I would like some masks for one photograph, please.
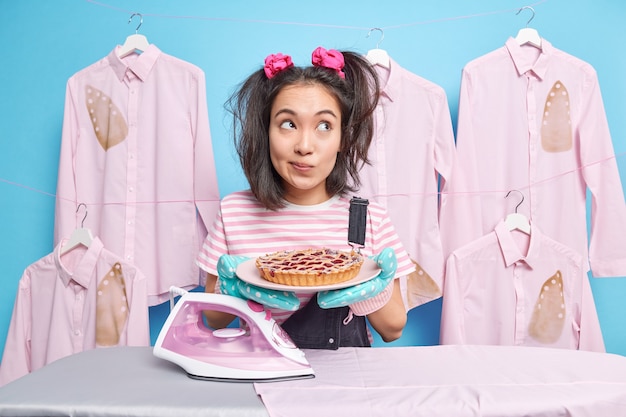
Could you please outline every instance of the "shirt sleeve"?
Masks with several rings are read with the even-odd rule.
[[[210,131],[206,94],[206,87],[205,76],[203,72],[199,70],[196,80],[197,84],[191,93],[195,98],[195,113],[191,114],[194,131],[195,144],[194,149],[194,192],[196,205],[201,221],[198,225],[204,228],[203,232],[200,236],[206,236],[206,230],[214,219],[218,209],[220,199]]]
[[[582,278],[582,285],[581,308],[579,321],[580,325],[579,332],[579,344],[578,349],[582,350],[600,352],[606,352],[602,333],[598,318],[593,296],[589,281],[586,274]]]
[[[595,74],[587,80],[588,95],[587,108],[582,111],[583,116],[579,128],[581,150],[582,174],[592,197],[591,212],[591,232],[589,246],[589,260],[593,275],[597,277],[626,276],[626,253],[623,248],[626,247],[626,209],[622,186],[598,83]]]
[[[0,387],[31,372],[32,368],[30,353],[32,313],[31,303],[30,280],[26,275],[20,281],[6,340],[4,351],[0,368]]]
[[[411,260],[385,210],[378,206],[375,210],[370,203],[370,209],[368,209],[368,219],[369,223],[368,227],[371,231],[371,242],[366,242],[366,246],[370,245],[372,249],[372,255],[376,255],[386,248],[391,247],[395,252],[398,263],[395,278],[405,277],[415,270],[415,265]]]
[[[222,212],[219,210],[212,224],[206,237],[196,260],[197,264],[203,271],[217,276],[217,261],[222,254],[228,254],[229,252],[225,234],[225,230],[223,222]]]
[[[77,201],[75,174],[75,162],[76,146],[80,132],[77,119],[77,113],[75,93],[72,78],[67,83],[60,152],[56,194],[54,228],[54,247],[64,238],[68,237],[77,226],[77,216],[76,211],[77,205]]]
[[[443,185],[450,179],[451,173],[456,160],[456,151],[453,128],[452,127],[450,113],[447,98],[444,93],[440,104],[436,110],[434,118],[435,132],[434,165],[436,170],[440,176]]]
[[[475,119],[474,111],[475,106],[472,101],[474,94],[471,73],[464,68],[462,75],[459,100],[458,122],[455,161],[448,178],[442,182],[442,187],[440,203],[440,228],[444,259],[447,259],[454,250],[484,235],[481,223],[476,219],[481,219],[481,208],[480,195],[477,190],[479,182],[477,169],[475,165],[480,159],[476,154],[473,123]]]
[[[150,346],[150,335],[147,281],[142,272],[136,270],[133,278],[132,287],[132,292],[130,302],[127,330],[127,346]]]
[[[459,280],[460,272],[456,257],[452,254],[448,259],[446,265],[446,277],[444,281],[444,285],[440,331],[440,344],[461,344],[465,343],[464,333],[463,308],[463,302],[461,290],[459,286]]]

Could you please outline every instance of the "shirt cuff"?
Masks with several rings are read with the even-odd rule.
[[[378,310],[384,306],[390,300],[393,293],[394,285],[394,280],[392,280],[388,286],[379,294],[371,298],[351,304],[350,308],[355,315],[360,316],[365,316],[374,312]]]

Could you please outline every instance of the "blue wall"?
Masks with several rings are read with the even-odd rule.
[[[291,54],[297,63],[309,62],[311,51],[318,46],[367,52],[381,39],[377,31],[366,37],[372,26],[385,29],[381,46],[402,66],[445,88],[455,124],[461,69],[469,61],[503,45],[509,35],[514,37],[532,15],[528,10],[516,15],[520,7],[533,5],[537,14],[530,25],[555,46],[592,64],[597,70],[623,183],[626,183],[626,50],[626,3],[620,0],[546,0],[527,3],[510,0],[449,0],[443,1],[381,0],[319,0],[314,2],[231,0],[222,2],[201,0],[168,1],[164,0],[0,0],[0,228],[0,354],[4,345],[18,283],[24,268],[52,251],[54,201],[66,79],[104,56],[136,30],[137,20],[127,23],[132,12],[142,12],[145,18],[140,32],[165,52],[198,65],[206,72],[209,113],[221,195],[246,187],[228,137],[228,120],[222,106],[234,86],[260,65],[267,54],[278,51]],[[608,352],[626,355],[625,307],[626,278],[592,278],[592,285]],[[437,344],[440,299],[411,311],[405,336],[394,344],[405,345]],[[167,304],[150,309],[153,335],[157,333],[169,308]]]

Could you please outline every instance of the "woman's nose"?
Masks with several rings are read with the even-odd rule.
[[[311,133],[303,132],[300,136],[298,140],[294,149],[296,153],[301,154],[309,154],[313,151],[314,143],[313,138]]]

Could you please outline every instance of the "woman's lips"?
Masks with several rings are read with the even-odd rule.
[[[301,163],[293,162],[292,165],[293,166],[295,170],[302,171],[307,171],[312,169],[313,167],[310,165]]]

